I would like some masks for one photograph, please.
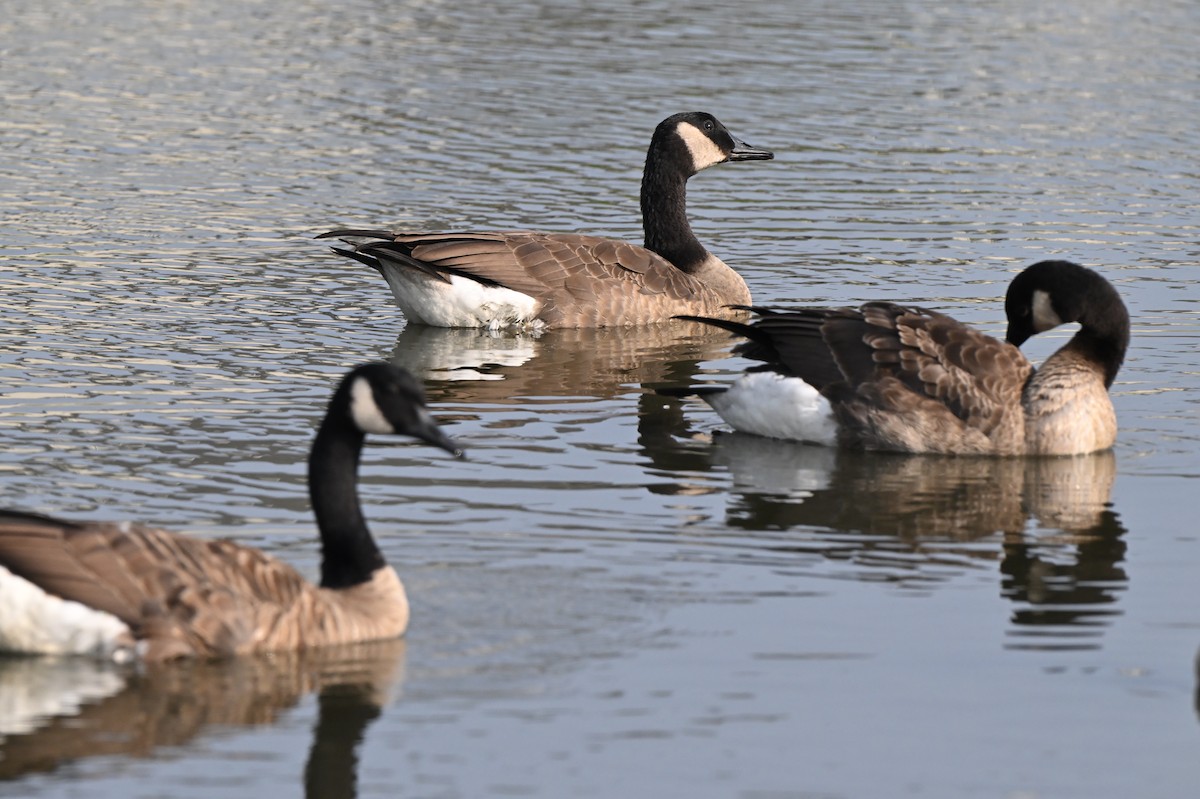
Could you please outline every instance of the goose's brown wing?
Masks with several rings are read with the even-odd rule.
[[[905,346],[898,354],[901,371],[911,378],[908,382],[920,381],[926,395],[943,403],[969,426],[990,436],[1003,422],[1005,417],[1020,412],[1022,390],[1033,369],[1018,348],[943,315],[922,312],[902,316],[898,321],[901,341]]]
[[[987,434],[998,426],[1007,412],[1019,407],[1021,391],[1033,368],[1016,347],[986,335],[945,315],[924,308],[872,301],[857,308],[750,308],[757,316],[751,324],[709,319],[700,320],[724,327],[748,338],[734,350],[739,355],[763,362],[767,368],[802,379],[819,390],[860,395],[863,388],[881,387],[879,397],[887,408],[897,409],[930,399],[941,404],[966,425]]]
[[[564,291],[583,300],[606,290],[606,285],[631,287],[639,293],[664,294],[673,299],[691,300],[699,288],[697,281],[648,249],[622,241],[586,235],[511,231],[491,233],[388,233],[386,239],[357,244],[354,251],[362,256],[393,260],[443,279],[448,275],[459,274],[536,297]],[[322,235],[352,239],[380,232],[343,230]]]
[[[78,523],[11,511],[0,511],[0,565],[55,595],[111,614],[128,624],[136,637],[150,643],[147,659],[231,654],[243,650],[264,620],[278,615],[277,609],[295,602],[302,593],[314,590],[295,569],[260,552],[229,541],[196,539],[141,525],[96,522]]]
[[[52,594],[112,614],[131,626],[139,619],[142,605],[150,596],[141,573],[149,569],[151,562],[139,535],[131,528],[109,523],[80,524],[18,512],[0,511],[0,564]]]
[[[943,314],[921,308],[885,303],[867,303],[860,307],[861,322],[847,317],[829,319],[822,332],[851,387],[890,377],[900,382],[891,391],[893,395],[902,388],[942,404],[966,425],[989,436],[1009,414],[1019,410],[1022,389],[1033,369],[1018,348],[985,334]],[[889,397],[900,403],[899,397]]]

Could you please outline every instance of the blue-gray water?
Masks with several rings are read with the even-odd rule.
[[[919,797],[1182,797],[1200,784],[1195,653],[1200,646],[1197,356],[1200,296],[1196,93],[1200,8],[1191,2],[936,2],[674,3],[192,2],[13,0],[0,29],[0,503],[77,518],[141,519],[200,535],[234,535],[315,573],[317,553],[303,483],[305,451],[334,379],[352,363],[389,356],[424,373],[435,412],[470,449],[465,463],[407,445],[375,445],[365,454],[363,495],[377,538],[408,584],[415,616],[405,645],[345,654],[343,663],[271,661],[128,676],[77,663],[0,662],[0,795],[25,797],[476,796]],[[1113,454],[1037,465],[855,456],[729,435],[706,407],[657,397],[652,388],[737,374],[723,334],[697,338],[692,328],[492,338],[475,332],[408,329],[379,277],[329,254],[312,235],[336,226],[578,230],[639,240],[637,184],[650,131],[662,117],[683,109],[712,110],[742,139],[777,151],[776,161],[720,166],[693,179],[688,200],[698,235],[746,276],[758,302],[919,301],[999,333],[1005,284],[1023,265],[1052,255],[1084,262],[1114,280],[1134,315],[1133,347],[1113,390],[1122,432]],[[1062,331],[1027,348],[1041,358],[1070,335]]]

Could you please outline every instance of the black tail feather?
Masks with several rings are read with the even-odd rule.
[[[740,336],[755,340],[761,340],[760,335],[752,325],[740,321],[718,318],[687,315],[679,315],[671,318],[686,321],[696,322],[723,329]]]
[[[338,255],[356,260],[382,273],[382,268],[377,258],[367,254],[362,253],[356,250],[332,247],[331,251]]]
[[[394,236],[392,232],[384,230],[350,229],[337,229],[317,235],[315,239],[350,237],[357,238],[374,238],[391,240]]]
[[[388,240],[368,243],[361,245],[357,248],[359,252],[385,260],[391,260],[420,271],[440,281],[449,282],[449,275],[460,275],[485,285],[500,286],[501,284],[493,280],[459,270],[430,263],[413,256],[411,245]]]

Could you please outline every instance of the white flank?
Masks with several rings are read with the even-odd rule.
[[[775,372],[766,371],[749,373],[738,380],[725,392],[707,395],[702,398],[735,430],[767,437],[799,441],[829,446],[836,445],[836,422],[829,402],[811,386],[799,378],[785,377]]]
[[[408,320],[441,327],[496,328],[527,325],[538,326],[540,321],[536,319],[541,303],[528,295],[502,287],[486,286],[476,281],[456,275],[449,276],[449,282],[438,280],[413,268],[399,265],[382,260],[382,272],[390,287],[398,305]]]
[[[373,390],[369,382],[364,377],[356,377],[351,386],[351,415],[357,427],[365,433],[384,434],[394,434],[395,430],[385,417],[375,400]]]
[[[695,170],[700,171],[716,164],[722,163],[728,159],[728,155],[714,142],[707,135],[690,123],[682,122],[677,126],[677,131],[690,152]]]
[[[49,594],[37,586],[0,566],[0,651],[54,655],[88,655],[124,661],[133,655],[129,647],[132,640],[128,626],[113,615]]]
[[[1049,293],[1043,290],[1035,290],[1032,299],[1032,309],[1034,330],[1038,332],[1045,332],[1063,324],[1063,321],[1054,310]]]

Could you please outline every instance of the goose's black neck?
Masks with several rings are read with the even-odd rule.
[[[365,437],[344,412],[340,413],[332,408],[321,425],[311,450],[308,469],[309,493],[322,544],[321,586],[327,588],[345,588],[368,581],[377,569],[385,565],[384,559],[369,531],[362,513],[357,491],[357,476],[359,460]]]
[[[1118,298],[1116,306],[1107,308],[1105,314],[1090,314],[1079,319],[1081,327],[1068,345],[1078,352],[1082,353],[1103,369],[1106,388],[1111,386],[1124,360],[1130,337],[1130,321],[1125,308]]]
[[[686,183],[692,173],[690,153],[683,157],[673,154],[666,143],[658,141],[657,136],[648,153],[641,188],[641,206],[646,248],[665,258],[682,271],[690,273],[697,271],[709,254],[693,233],[686,212]]]

